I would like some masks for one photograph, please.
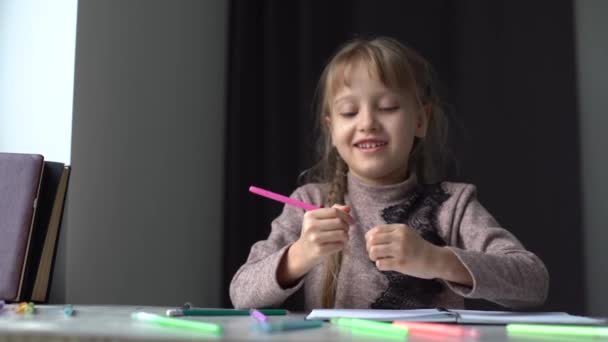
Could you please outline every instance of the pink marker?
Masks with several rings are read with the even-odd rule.
[[[250,186],[249,191],[258,195],[272,199],[283,203],[301,208],[308,211],[318,209],[321,208],[307,203],[306,203],[266,190],[254,186]],[[348,224],[354,224],[354,220],[349,214],[348,216],[349,220]]]
[[[281,195],[254,186],[250,186],[249,191],[258,195],[272,199],[283,203],[301,208],[305,210],[312,210],[319,209],[319,207],[306,203]]]
[[[408,328],[410,334],[431,334],[444,335],[466,337],[478,337],[479,335],[478,331],[474,330],[475,329],[456,325],[452,325],[436,323],[417,322],[399,321],[400,320],[392,322],[395,325],[402,326]]]

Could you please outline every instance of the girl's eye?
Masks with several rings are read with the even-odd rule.
[[[393,112],[399,109],[399,107],[397,106],[388,106],[384,107],[380,107],[380,110],[386,112]]]
[[[356,115],[358,113],[354,112],[344,112],[340,113],[341,116],[346,117],[352,117]]]

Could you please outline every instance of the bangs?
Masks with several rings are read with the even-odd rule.
[[[386,87],[390,89],[398,89],[406,91],[415,90],[415,77],[411,71],[411,67],[408,61],[403,59],[402,52],[391,49],[382,49],[371,44],[359,44],[355,42],[351,46],[347,46],[345,50],[334,59],[332,64],[328,66],[324,99],[324,109],[327,114],[329,110],[329,100],[334,97],[337,92],[344,87],[350,87],[352,71],[357,68],[361,67],[366,68],[370,77],[378,80]]]

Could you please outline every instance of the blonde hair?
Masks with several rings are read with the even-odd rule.
[[[445,169],[447,133],[447,123],[444,110],[433,85],[433,72],[429,63],[415,51],[390,38],[379,37],[372,39],[355,39],[343,45],[333,56],[323,71],[318,83],[315,95],[317,129],[320,129],[318,149],[319,161],[311,170],[314,180],[329,185],[325,195],[326,205],[344,204],[344,198],[347,191],[347,165],[332,145],[330,132],[325,120],[330,113],[330,102],[336,91],[349,83],[349,73],[351,69],[362,63],[366,64],[371,72],[389,88],[402,89],[412,95],[422,111],[422,106],[430,106],[430,115],[426,137],[415,141],[410,157],[409,164],[421,183],[434,183],[443,179]],[[327,258],[325,264],[321,302],[322,307],[332,308],[335,304],[337,281],[342,259],[342,251]]]

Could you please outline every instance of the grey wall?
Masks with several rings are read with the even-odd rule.
[[[608,57],[608,0],[576,0],[575,5],[575,14],[577,35],[577,58],[579,82],[579,98],[582,158],[582,176],[584,209],[583,216],[585,232],[585,246],[587,297],[588,314],[608,316],[608,273],[606,268],[608,236],[608,153],[606,149],[608,145],[608,68],[606,64]]]
[[[72,173],[51,302],[156,305],[180,305],[187,301],[206,306],[219,305],[220,294],[223,160],[223,143],[227,6],[224,0],[189,1],[135,0],[82,1],[78,9],[72,151]]]

